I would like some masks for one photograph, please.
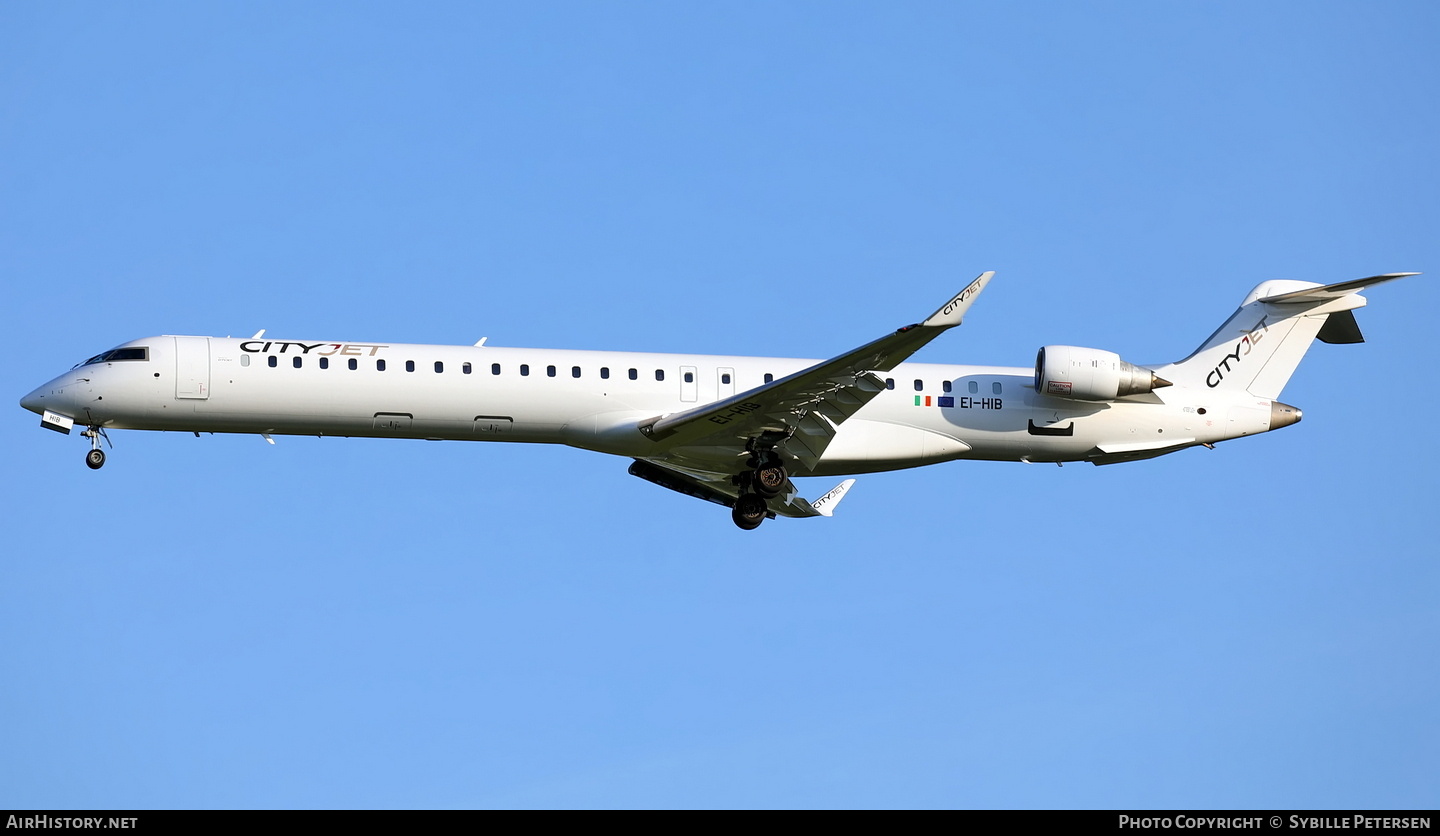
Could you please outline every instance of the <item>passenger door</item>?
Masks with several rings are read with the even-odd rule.
[[[176,378],[176,399],[208,399],[210,387],[210,364],[209,337],[173,337],[175,344]]]

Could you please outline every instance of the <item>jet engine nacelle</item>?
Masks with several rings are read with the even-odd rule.
[[[1040,348],[1035,371],[1035,388],[1038,393],[1053,397],[1089,401],[1105,401],[1128,395],[1141,394],[1172,384],[1147,369],[1138,367],[1122,360],[1117,353],[1082,347],[1054,345]]]

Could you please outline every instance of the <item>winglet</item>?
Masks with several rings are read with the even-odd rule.
[[[844,497],[856,480],[852,478],[844,481],[819,498],[809,504],[820,515],[828,517],[833,515],[834,509]]]
[[[994,275],[994,271],[988,271],[983,273],[968,285],[963,290],[923,322],[922,325],[929,327],[948,328],[961,324],[963,316]]]

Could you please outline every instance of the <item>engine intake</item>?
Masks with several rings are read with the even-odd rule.
[[[1116,353],[1082,347],[1054,345],[1041,348],[1037,356],[1035,375],[1035,392],[1047,396],[1086,401],[1106,401],[1125,396],[1146,393],[1172,384],[1149,370],[1125,362]]]

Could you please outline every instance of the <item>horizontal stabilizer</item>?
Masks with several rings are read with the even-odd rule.
[[[1386,274],[1295,291],[1262,298],[1258,301],[1266,303],[1292,303],[1319,302],[1341,297],[1368,287],[1402,278],[1420,274],[1414,272]]]

